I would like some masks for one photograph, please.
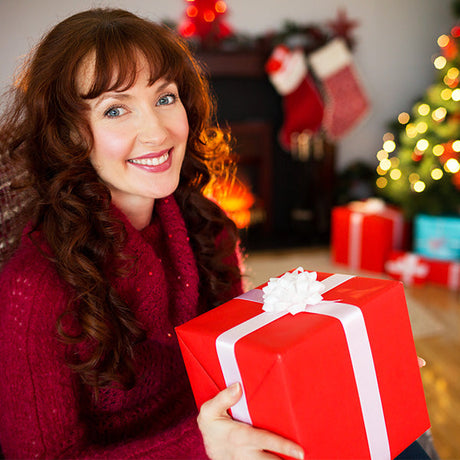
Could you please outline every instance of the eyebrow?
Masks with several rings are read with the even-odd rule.
[[[127,94],[123,93],[125,92],[111,91],[113,92],[109,92],[101,94],[97,99],[94,106],[96,108],[100,106],[106,99],[108,99],[112,98],[122,100],[126,100],[131,98],[131,95]],[[160,92],[172,84],[176,84],[177,87],[177,85],[175,82],[171,81],[165,81],[159,85],[157,89]]]

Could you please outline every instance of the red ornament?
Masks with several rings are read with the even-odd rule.
[[[185,17],[179,28],[179,33],[186,38],[196,38],[203,42],[210,43],[217,42],[230,35],[232,31],[230,27],[223,19],[227,11],[227,6],[224,0],[186,0],[187,6],[185,13]]]
[[[335,36],[345,39],[349,46],[353,44],[353,39],[351,35],[352,30],[360,24],[357,21],[349,19],[346,13],[345,9],[339,7],[336,19],[328,22],[329,27],[333,30]]]

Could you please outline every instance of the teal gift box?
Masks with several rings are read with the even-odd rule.
[[[448,260],[455,261],[460,260],[460,216],[435,216],[422,214],[416,216],[414,220],[414,252],[425,257],[441,260]]]

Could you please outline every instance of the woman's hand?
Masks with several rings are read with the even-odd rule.
[[[238,401],[242,395],[241,385],[237,383],[222,391],[213,398],[202,405],[198,418],[198,424],[202,434],[207,454],[213,460],[250,459],[273,459],[279,457],[273,453],[281,454],[302,460],[304,456],[302,448],[293,442],[270,432],[258,429],[246,424],[233,420],[226,411]]]

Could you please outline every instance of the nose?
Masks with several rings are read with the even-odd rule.
[[[157,146],[163,145],[167,137],[167,130],[164,121],[161,116],[161,114],[155,111],[154,108],[148,108],[140,113],[139,118],[139,125],[138,138],[141,143],[150,144]]]

